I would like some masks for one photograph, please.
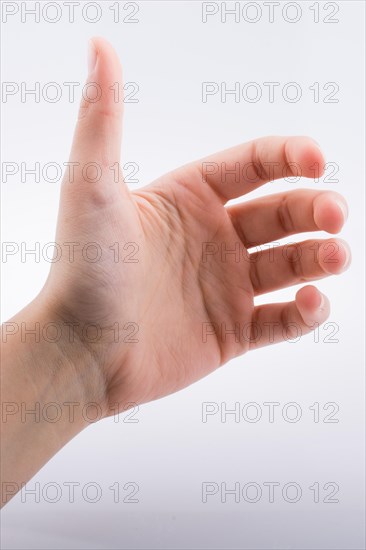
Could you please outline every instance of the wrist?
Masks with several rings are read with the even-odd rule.
[[[1,350],[2,362],[2,371],[1,390],[2,408],[1,431],[2,435],[1,458],[1,505],[10,499],[52,456],[85,427],[104,416],[104,387],[99,369],[91,353],[76,338],[73,343],[61,330],[60,321],[42,299],[38,298],[2,326]]]
[[[105,416],[105,382],[93,350],[85,344],[75,326],[61,319],[53,305],[39,295],[36,299],[9,321],[2,325],[2,342],[5,359],[4,370],[7,362],[16,376],[17,382],[27,385],[27,401],[35,404],[36,409],[43,408],[45,418],[57,431],[61,426],[66,437],[69,432],[72,436],[90,423]],[[54,423],[47,418],[48,410],[55,416],[61,419]]]
[[[52,302],[48,301],[42,297],[40,300],[42,316],[44,321],[43,337],[44,343],[56,347],[52,351],[61,367],[62,376],[55,380],[55,390],[59,393],[59,384],[63,387],[63,392],[69,399],[73,399],[75,413],[82,427],[101,419],[106,415],[106,380],[102,366],[101,355],[98,339],[94,340],[94,336],[88,333],[93,331],[93,326],[87,330],[81,324],[62,315],[62,308]]]

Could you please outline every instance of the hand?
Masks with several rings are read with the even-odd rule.
[[[82,355],[89,357],[95,368],[80,373],[80,379],[88,379],[90,399],[99,402],[106,416],[130,403],[143,403],[174,392],[201,378],[232,358],[258,346],[281,341],[295,331],[305,335],[317,323],[323,323],[329,314],[329,301],[313,286],[305,286],[297,292],[295,302],[254,306],[255,296],[292,285],[315,280],[347,268],[350,255],[347,245],[339,240],[307,240],[291,248],[276,247],[272,250],[247,252],[251,248],[297,233],[321,230],[337,234],[346,219],[347,209],[344,199],[335,192],[302,189],[274,195],[227,207],[228,200],[245,194],[267,182],[290,174],[290,166],[297,166],[304,177],[314,177],[314,164],[324,165],[323,156],[313,140],[303,137],[267,137],[236,147],[178,169],[136,192],[129,192],[119,171],[118,182],[112,169],[120,161],[122,102],[115,102],[110,86],[117,82],[122,90],[121,68],[116,54],[104,40],[97,38],[91,44],[89,82],[98,82],[103,96],[96,102],[82,101],[70,161],[78,164],[74,171],[74,182],[66,173],[62,187],[56,240],[63,254],[53,265],[47,282],[38,299],[49,313],[50,318],[74,328],[74,343],[64,342],[63,351],[78,370],[78,358]],[[91,167],[87,175],[85,168],[88,163],[97,163],[100,179],[92,183],[96,171]],[[66,243],[80,243],[71,248]]]
[[[337,234],[347,217],[347,207],[342,196],[330,191],[295,190],[229,206],[225,203],[275,179],[291,175],[291,166],[306,177],[314,176],[314,167],[325,165],[319,147],[308,137],[267,137],[228,150],[173,171],[139,191],[130,193],[119,170],[121,135],[122,101],[115,102],[116,82],[122,90],[121,68],[115,52],[103,39],[92,40],[89,81],[97,83],[102,94],[98,101],[82,101],[69,166],[62,184],[55,260],[45,285],[38,297],[2,327],[1,350],[2,361],[1,484],[1,505],[8,501],[62,446],[94,420],[86,412],[90,405],[99,407],[98,419],[178,390],[203,377],[233,357],[254,348],[304,334],[327,319],[330,303],[313,285],[299,289],[294,302],[254,306],[255,296],[343,271],[349,264],[350,252],[344,241],[311,239],[294,246],[258,250],[254,247],[298,233],[322,230]],[[42,339],[34,335],[34,326],[42,327]],[[32,334],[23,339],[22,326]],[[58,417],[48,418],[50,408]]]

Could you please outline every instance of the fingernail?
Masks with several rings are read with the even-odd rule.
[[[346,222],[348,218],[348,208],[345,202],[337,198],[335,201],[337,205],[340,209],[342,213],[344,222]]]
[[[346,270],[347,270],[350,265],[351,261],[351,252],[349,247],[347,246],[349,245],[343,245],[344,251],[345,249],[345,254],[346,254],[344,263],[342,267],[342,272]]]
[[[92,40],[90,40],[88,46],[88,69],[89,75],[92,73],[95,67],[97,58],[97,53],[94,44]]]
[[[320,302],[318,308],[318,309],[320,312],[324,311],[325,305],[325,297],[323,293],[319,292],[320,296]]]

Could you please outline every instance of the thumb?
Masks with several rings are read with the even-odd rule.
[[[122,71],[118,56],[112,46],[105,40],[101,38],[93,38],[89,44],[88,60],[89,72],[87,81],[83,88],[83,93],[70,156],[70,162],[73,178],[66,177],[70,175],[70,169],[65,177],[66,183],[72,182],[71,188],[79,195],[94,197],[101,199],[113,196],[118,187],[124,186],[119,168],[122,128],[123,102],[123,92]]]

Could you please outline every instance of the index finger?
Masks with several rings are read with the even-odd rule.
[[[219,152],[194,163],[196,168],[201,172],[203,182],[209,185],[224,203],[229,200],[239,197],[266,183],[278,179],[297,176],[308,177],[320,177],[324,170],[324,158],[316,142],[311,137],[299,136],[292,137],[284,136],[271,136],[257,139],[247,143]]]

